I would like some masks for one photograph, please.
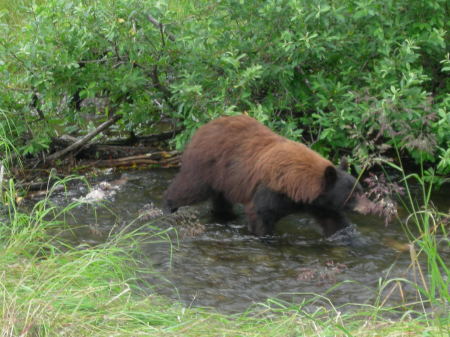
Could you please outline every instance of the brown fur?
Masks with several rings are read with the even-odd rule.
[[[198,129],[183,154],[181,170],[166,193],[166,199],[176,200],[176,205],[171,205],[177,207],[203,200],[213,192],[221,192],[229,202],[246,204],[250,203],[255,190],[259,184],[263,184],[270,189],[284,194],[296,202],[308,203],[317,198],[325,188],[324,176],[325,168],[333,164],[303,144],[291,141],[275,133],[251,117],[244,115],[229,117],[222,117],[212,121]]]

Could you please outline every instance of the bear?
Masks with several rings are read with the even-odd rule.
[[[252,117],[243,114],[235,116],[222,116],[202,126],[196,131],[181,157],[181,168],[164,194],[165,208],[174,213],[179,207],[211,199],[213,215],[226,219],[233,217],[233,204],[243,204],[247,220],[247,227],[250,232],[258,236],[273,235],[275,224],[283,217],[294,212],[303,211],[309,212],[317,221],[322,228],[325,235],[329,236],[349,224],[344,212],[349,210],[366,214],[375,206],[364,195],[361,187],[355,178],[346,172],[346,164],[336,167],[328,160],[302,143],[290,140],[275,133]]]

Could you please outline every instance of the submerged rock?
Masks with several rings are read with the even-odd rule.
[[[356,224],[351,224],[339,230],[332,235],[324,239],[325,241],[334,245],[344,246],[361,247],[366,246],[370,244],[370,239],[362,235],[358,230]]]

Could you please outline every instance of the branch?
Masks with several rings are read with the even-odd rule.
[[[175,41],[175,36],[169,32],[168,33],[165,29],[165,26],[149,14],[148,13],[147,17],[150,22],[162,32],[164,32],[168,37],[171,41]]]
[[[53,161],[65,155],[70,152],[78,149],[83,146],[93,138],[99,133],[106,129],[116,122],[122,117],[118,115],[116,115],[105,122],[103,123],[94,130],[89,133],[85,136],[76,142],[62,150],[55,153],[54,153],[48,157],[47,158],[48,161]]]
[[[37,113],[40,119],[46,122],[47,122],[44,114],[42,110],[39,106],[39,100],[38,95],[36,91],[33,91],[31,104],[31,108],[34,109]]]
[[[164,99],[168,105],[172,110],[176,110],[175,106],[172,104],[170,100],[172,96],[172,94],[170,90],[160,82],[159,78],[159,74],[157,65],[153,66],[151,71],[148,69],[137,63],[132,64],[138,68],[143,70],[147,76],[149,76],[152,82],[154,87],[159,90],[162,94]]]
[[[141,155],[131,156],[123,158],[103,160],[98,160],[86,165],[99,168],[112,167],[122,167],[142,165],[145,166],[173,167],[180,167],[180,153],[176,151],[164,152],[166,151],[160,151]]]
[[[154,86],[161,91],[165,100],[171,109],[175,110],[175,108],[171,102],[170,103],[171,94],[170,90],[166,87],[160,82],[159,77],[157,65],[154,65],[152,70],[150,74],[149,74]],[[160,30],[162,41],[163,49],[165,46],[164,34],[172,41],[175,41],[175,36],[169,32],[167,32],[164,25],[148,13],[147,18],[154,26]]]
[[[151,74],[150,72],[150,76],[152,80],[154,86],[162,92],[165,99],[168,102],[168,104],[171,97],[171,93],[169,89],[162,84],[159,79],[159,76],[158,69],[157,65],[154,65]]]
[[[129,162],[134,160],[138,160],[149,159],[156,161],[154,162],[160,161],[177,156],[179,157],[180,153],[177,151],[156,151],[158,152],[148,153],[140,155],[131,156],[123,158],[119,158],[114,160],[116,162]]]
[[[305,73],[300,65],[298,65],[295,67],[295,71],[296,70],[301,74],[303,78],[302,78],[305,84],[311,92],[315,92],[314,91],[308,79],[307,78]]]

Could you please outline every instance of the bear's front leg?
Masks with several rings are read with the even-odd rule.
[[[255,206],[253,202],[251,202],[245,205],[245,210],[247,221],[247,227],[250,232],[255,235],[260,236],[271,235],[273,234],[274,224],[269,222],[268,219],[264,219],[261,215],[258,215]]]
[[[314,217],[323,230],[323,234],[327,237],[331,236],[333,234],[349,225],[349,222],[345,215],[341,212],[324,208],[313,207],[309,211]]]
[[[257,235],[273,235],[275,224],[283,217],[287,215],[296,209],[296,206],[294,202],[286,196],[280,193],[275,192],[267,188],[263,185],[259,185],[256,190],[251,202],[245,206],[245,210],[247,215],[249,231]]]

